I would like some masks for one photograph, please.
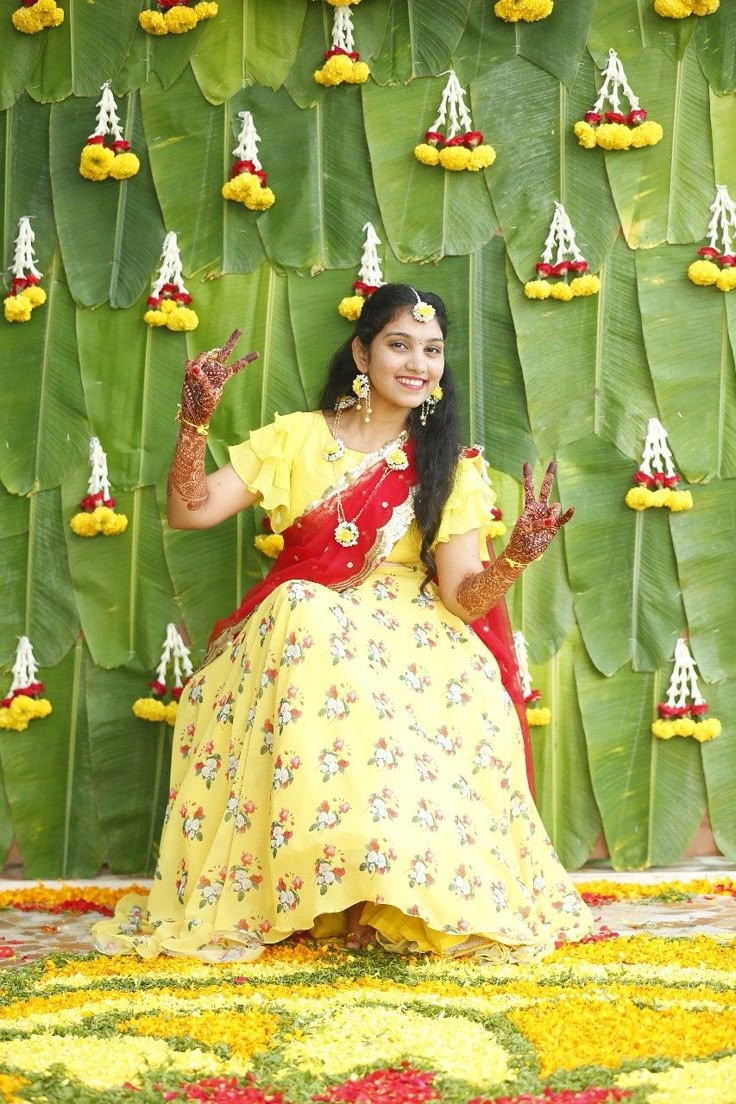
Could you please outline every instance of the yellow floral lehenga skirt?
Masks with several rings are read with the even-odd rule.
[[[384,563],[358,586],[339,593],[309,581],[283,582],[263,601],[228,648],[193,675],[181,699],[174,738],[170,796],[153,885],[148,898],[125,897],[115,917],[94,926],[98,949],[108,953],[135,951],[147,958],[163,952],[212,959],[248,958],[299,930],[334,936],[344,929],[344,909],[366,901],[361,921],[376,927],[379,941],[389,949],[449,954],[480,953],[525,962],[551,951],[557,939],[579,939],[591,930],[591,917],[558,860],[528,791],[520,727],[492,656],[469,627],[418,588],[424,572],[417,565]]]

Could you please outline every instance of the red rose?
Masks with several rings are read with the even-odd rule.
[[[93,135],[88,138],[86,144],[89,145],[104,145],[104,136],[100,135]]]
[[[592,125],[596,125],[600,123],[602,119],[601,114],[594,111],[589,111],[585,113],[584,118],[585,121]]]
[[[556,276],[560,276],[565,274],[569,271],[570,267],[570,262],[564,260],[552,266],[552,275]]]
[[[130,143],[122,139],[113,141],[111,148],[116,152],[124,152],[130,150]]]
[[[624,124],[626,121],[626,117],[620,112],[610,111],[605,113],[605,118],[608,122],[613,123]]]
[[[446,140],[445,145],[448,147],[456,147],[465,145],[465,137],[461,135],[457,135],[454,137]]]
[[[582,273],[586,272],[588,268],[588,263],[584,260],[577,261],[569,262],[569,270],[573,272]]]
[[[483,142],[483,134],[479,131],[469,131],[464,136],[464,143],[467,147],[472,149],[479,145]]]
[[[718,250],[712,247],[708,246],[704,246],[699,249],[698,252],[699,255],[707,258],[718,259],[720,256]]]
[[[440,132],[428,131],[425,134],[425,142],[436,147],[444,143],[444,137]]]
[[[630,125],[636,125],[642,122],[646,119],[647,113],[644,109],[639,108],[637,109],[632,109],[626,117],[626,122]]]
[[[536,264],[535,268],[537,272],[540,276],[546,277],[552,274],[553,268],[551,264],[544,262],[540,262]]]

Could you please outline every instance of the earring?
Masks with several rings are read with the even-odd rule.
[[[361,400],[365,403],[365,411],[364,422],[369,423],[372,410],[370,396],[370,379],[366,373],[358,373],[353,382],[352,388],[354,393],[358,399],[356,410],[360,411],[362,409]]]
[[[437,405],[441,400],[443,396],[443,392],[441,386],[437,385],[433,390],[428,398],[424,400],[421,406],[420,419],[422,426],[426,426],[427,418],[433,414]]]

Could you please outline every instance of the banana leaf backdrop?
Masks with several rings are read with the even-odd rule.
[[[531,568],[509,598],[512,621],[528,638],[534,679],[554,719],[533,737],[541,812],[565,863],[580,866],[602,832],[616,868],[672,863],[686,850],[707,810],[720,851],[736,859],[736,595],[732,565],[736,512],[736,298],[690,284],[685,271],[704,238],[716,182],[736,193],[736,2],[724,0],[715,15],[676,22],[656,17],[648,0],[556,0],[553,16],[534,25],[508,25],[494,17],[491,0],[367,0],[353,8],[357,47],[373,73],[365,85],[321,89],[311,77],[329,43],[333,8],[320,0],[221,0],[219,17],[184,35],[154,40],[137,26],[140,0],[63,0],[64,25],[31,37],[15,32],[4,0],[0,31],[3,268],[11,263],[18,218],[30,213],[48,302],[24,325],[0,323],[4,413],[0,461],[0,657],[8,683],[18,635],[30,636],[54,712],[22,733],[0,732],[0,859],[16,838],[29,878],[94,874],[104,861],[117,873],[150,870],[166,792],[172,730],[133,718],[131,704],[154,674],[168,621],[181,624],[199,660],[213,618],[229,611],[269,563],[252,548],[259,517],[242,516],[206,533],[170,532],[164,520],[163,484],[176,433],[174,418],[184,359],[240,327],[261,360],[229,385],[209,438],[212,464],[224,462],[226,445],[272,417],[315,402],[328,356],[350,331],[335,309],[357,275],[366,220],[379,229],[384,276],[435,290],[447,300],[452,321],[450,357],[461,384],[466,439],[484,444],[507,523],[520,508],[520,464],[559,461],[557,494],[579,512],[543,561]],[[666,131],[659,146],[625,153],[581,150],[571,128],[594,101],[608,49],[617,49],[637,96]],[[454,175],[417,164],[411,152],[434,117],[451,64],[468,92],[473,121],[497,150],[497,162],[483,173]],[[600,295],[566,304],[529,302],[522,293],[541,251],[555,199],[565,203],[584,254],[603,282]],[[711,743],[654,740],[649,728],[667,686],[676,638],[686,630],[721,736]],[[623,504],[651,416],[660,416],[696,505],[688,514],[634,513]],[[80,149],[94,126],[100,84],[111,79],[126,136],[141,159],[141,172],[128,182],[89,183],[77,171]],[[188,336],[146,328],[141,318],[166,230],[176,230],[200,326]],[[82,541],[67,526],[88,479],[87,448],[94,433],[107,452],[113,492],[130,523],[123,536]],[[253,112],[276,205],[260,215],[220,198],[243,109]]]

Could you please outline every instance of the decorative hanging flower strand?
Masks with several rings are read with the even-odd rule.
[[[692,496],[690,490],[675,490],[681,478],[674,468],[672,455],[667,442],[667,433],[658,418],[649,418],[640,468],[633,478],[635,486],[629,489],[625,498],[626,505],[635,510],[639,511],[652,507],[667,507],[673,512],[679,512],[693,508]]]
[[[688,278],[698,286],[714,286],[725,293],[736,288],[736,203],[731,199],[726,185],[717,185],[715,200],[710,206],[711,218],[706,232],[710,243],[697,251],[701,259],[691,263],[688,269]]]
[[[158,277],[154,282],[147,303],[150,309],[143,316],[144,321],[151,327],[165,327],[176,332],[191,331],[197,328],[199,320],[195,311],[189,308],[191,298],[183,282],[182,268],[176,233],[169,231],[164,239],[161,258],[162,262]]]
[[[364,235],[364,243],[358,277],[352,286],[354,294],[343,298],[338,305],[338,311],[340,315],[350,321],[355,321],[360,316],[365,300],[376,290],[384,284],[381,266],[377,251],[377,246],[382,244],[371,222],[366,222],[362,228]]]
[[[474,129],[469,111],[465,103],[465,90],[461,87],[454,70],[450,70],[449,76],[443,92],[437,117],[425,135],[424,142],[414,147],[414,155],[420,163],[432,167],[439,165],[448,171],[478,171],[492,165],[496,158],[496,151],[491,145],[483,143],[483,133]]]
[[[702,16],[707,16],[718,10],[721,0],[654,0],[654,11],[659,15],[666,18],[683,19],[691,15]]]
[[[218,14],[219,6],[217,2],[198,2],[191,5],[190,0],[157,0],[156,9],[142,11],[139,15],[139,22],[144,31],[155,36],[171,34],[182,34],[191,30],[200,22],[214,17]]]
[[[494,6],[494,12],[497,17],[507,22],[533,22],[541,20],[550,15],[554,6],[553,0],[497,0]]]
[[[174,623],[168,623],[166,631],[166,635],[155,679],[148,683],[151,693],[150,697],[137,699],[132,706],[132,711],[137,717],[154,722],[165,722],[173,727],[175,722],[178,704],[183,690],[182,672],[187,680],[192,673],[193,668],[189,658],[190,651],[185,645]],[[167,669],[171,662],[173,673],[173,684],[168,692],[166,683]],[[166,703],[167,692],[170,700]]]
[[[332,39],[332,46],[325,54],[325,62],[322,67],[314,72],[314,81],[324,86],[335,86],[342,83],[357,84],[363,83],[368,79],[370,72],[368,65],[359,60],[359,54],[354,48],[353,25],[349,2],[336,3],[332,0],[327,0],[334,8]],[[355,4],[360,0],[352,0]]]
[[[64,20],[64,10],[58,6],[54,0],[22,0],[22,6],[16,9],[11,16],[12,23],[16,30],[26,34],[35,34],[45,29],[59,26]]]
[[[587,149],[598,147],[609,150],[636,149],[655,145],[663,138],[663,128],[659,123],[647,120],[647,112],[643,109],[628,83],[624,69],[615,50],[610,49],[606,65],[602,71],[603,81],[593,108],[585,114],[584,119],[576,122],[573,129],[580,145]],[[622,96],[628,100],[629,108],[627,113],[623,112]],[[607,102],[610,110],[604,110]]]
[[[541,698],[540,691],[533,689],[528,664],[528,650],[525,638],[521,631],[515,631],[513,635],[513,641],[524,699],[526,706],[527,721],[530,727],[539,727],[548,725],[551,720],[551,710],[547,707],[540,707],[535,705]]]
[[[101,86],[101,98],[97,105],[98,110],[96,127],[81,152],[79,168],[80,174],[86,179],[97,182],[112,178],[118,180],[128,179],[138,173],[140,166],[139,158],[130,151],[129,143],[125,139],[121,128],[116,102],[108,81]],[[106,145],[106,139],[111,139],[110,145]]]
[[[121,534],[127,528],[128,520],[124,514],[115,514],[115,499],[111,497],[106,455],[97,437],[91,437],[89,447],[90,475],[87,494],[79,503],[80,511],[71,518],[69,524],[74,533],[83,537],[93,537],[100,533],[106,536]]]
[[[721,734],[722,726],[717,718],[703,719],[709,707],[699,691],[694,661],[685,640],[681,638],[676,642],[673,668],[665,701],[658,705],[659,718],[651,724],[652,734],[661,739],[669,739],[675,736],[692,736],[701,743],[715,738]]]
[[[22,216],[19,220],[13,262],[11,267],[12,277],[8,296],[4,300],[4,316],[7,322],[26,322],[30,320],[33,309],[45,303],[47,298],[45,290],[38,285],[43,274],[38,270],[33,245],[35,234],[32,228],[29,216]]]
[[[44,684],[37,678],[38,666],[35,661],[31,644],[28,637],[20,636],[16,652],[16,657],[12,669],[12,681],[8,693],[0,702],[0,729],[23,731],[27,728],[31,720],[48,716],[52,711],[52,704],[44,696]]]
[[[535,265],[538,278],[525,284],[524,293],[527,298],[535,300],[545,300],[549,297],[566,303],[576,297],[584,297],[596,294],[600,291],[600,281],[597,275],[587,274],[588,264],[577,246],[575,232],[563,205],[555,201],[555,210],[546,239],[541,261]],[[560,277],[559,282],[550,282],[548,277]],[[569,274],[574,277],[568,282]]]
[[[252,115],[248,110],[238,113],[242,123],[237,145],[233,151],[236,159],[231,169],[231,179],[223,184],[221,191],[224,198],[240,202],[250,210],[259,211],[268,209],[272,206],[276,198],[271,188],[266,186],[266,174],[263,170],[258,155],[258,144],[260,139],[255,127]]]

